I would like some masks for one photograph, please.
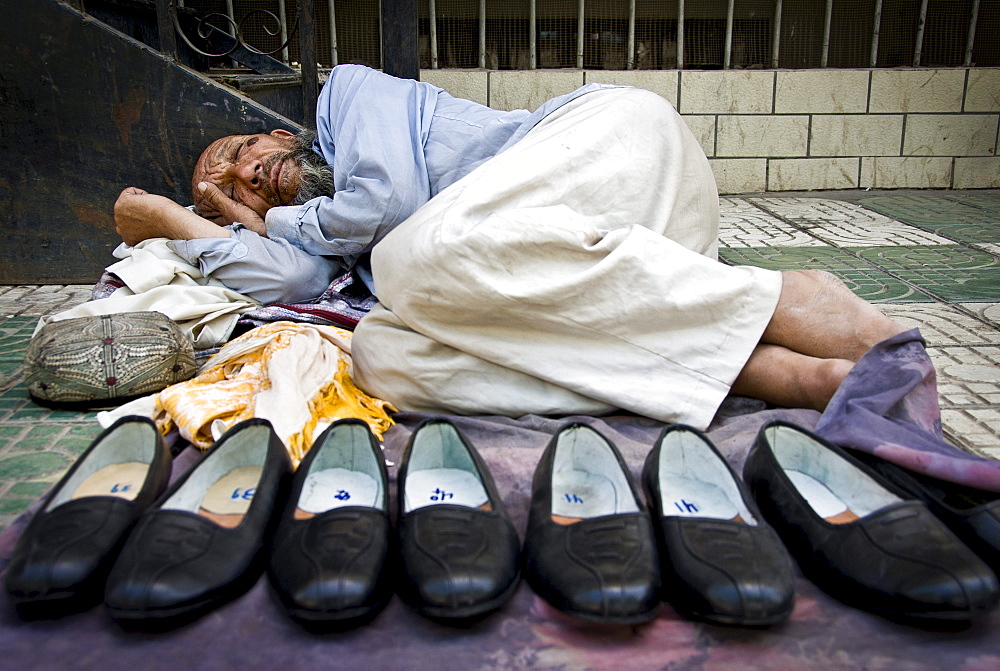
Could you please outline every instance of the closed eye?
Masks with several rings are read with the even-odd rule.
[[[237,144],[235,153],[233,157],[233,162],[238,161],[243,149],[248,148],[255,144],[259,138],[254,137],[250,137],[245,142]]]

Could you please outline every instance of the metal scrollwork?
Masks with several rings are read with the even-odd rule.
[[[241,46],[246,49],[257,54],[270,55],[280,52],[288,47],[296,33],[300,17],[296,17],[285,41],[273,50],[265,52],[255,47],[244,39],[243,28],[250,18],[263,15],[264,19],[259,25],[270,36],[281,35],[281,19],[270,11],[258,8],[250,10],[237,21],[226,14],[213,13],[203,16],[197,15],[185,7],[185,11],[196,24],[196,35],[204,42],[212,41],[214,45],[221,47],[220,40],[212,40],[218,33],[231,39],[230,47],[217,53],[206,51],[193,43],[181,26],[179,15],[174,0],[170,1],[170,9],[175,31],[192,50],[200,55],[212,58],[229,56]],[[228,28],[222,28],[212,23],[212,19],[221,19]],[[230,44],[229,39],[221,44]]]

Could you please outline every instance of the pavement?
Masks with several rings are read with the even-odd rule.
[[[755,265],[775,269],[825,269],[837,275],[857,294],[879,305],[886,314],[910,327],[919,327],[937,368],[943,431],[952,444],[978,454],[1000,459],[1000,190],[976,191],[863,191],[797,194],[770,194],[721,198],[721,259],[729,263]],[[93,413],[48,410],[30,402],[23,379],[23,356],[38,319],[90,300],[90,286],[75,285],[0,286],[0,529],[5,528],[56,482],[100,431]]]

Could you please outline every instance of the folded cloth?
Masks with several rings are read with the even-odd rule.
[[[105,427],[124,414],[138,414],[151,417],[165,434],[176,426],[181,437],[205,450],[231,426],[251,416],[270,420],[296,466],[311,445],[314,437],[335,420],[350,417],[363,419],[379,439],[394,422],[387,413],[395,410],[392,406],[357,389],[351,378],[351,332],[337,327],[286,322],[276,322],[252,330],[228,343],[206,362],[196,377],[108,412],[98,413],[98,421]]]
[[[35,332],[49,322],[84,316],[141,311],[158,311],[171,318],[193,341],[196,350],[213,347],[228,340],[241,313],[254,309],[260,304],[250,298],[227,288],[217,281],[203,275],[199,269],[174,253],[167,245],[168,239],[157,238],[144,241],[133,247],[121,244],[113,254],[122,260],[108,266],[107,271],[120,279],[124,285],[118,288],[106,298],[85,303],[59,313],[42,317]]]
[[[356,276],[354,271],[347,271],[334,279],[320,296],[312,300],[294,303],[270,303],[240,314],[238,326],[258,326],[277,321],[287,321],[331,325],[353,330],[361,319],[371,311],[377,301],[362,281]]]
[[[840,386],[816,425],[815,432],[835,444],[867,452],[908,469],[943,480],[990,491],[1000,491],[1000,462],[967,452],[947,443],[943,438],[934,367],[925,349],[925,342],[916,328],[880,342],[859,360]]]
[[[251,328],[278,321],[289,321],[337,326],[353,330],[361,319],[371,311],[378,301],[352,269],[345,272],[332,280],[325,291],[319,296],[308,301],[293,303],[277,303],[265,304],[239,314],[236,330]],[[97,300],[107,298],[124,285],[123,281],[106,271],[92,289],[92,299]]]

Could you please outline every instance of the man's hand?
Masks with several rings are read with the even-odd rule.
[[[197,185],[202,201],[198,204],[199,210],[208,210],[214,220],[222,224],[227,225],[237,222],[262,236],[266,237],[266,230],[263,218],[251,208],[228,197],[216,186],[208,182],[201,182]]]
[[[114,214],[116,231],[127,245],[133,246],[146,239],[160,237],[175,239],[186,239],[220,237],[229,237],[229,231],[201,217],[182,206],[165,197],[149,193],[136,187],[128,187],[121,192],[114,206]]]

